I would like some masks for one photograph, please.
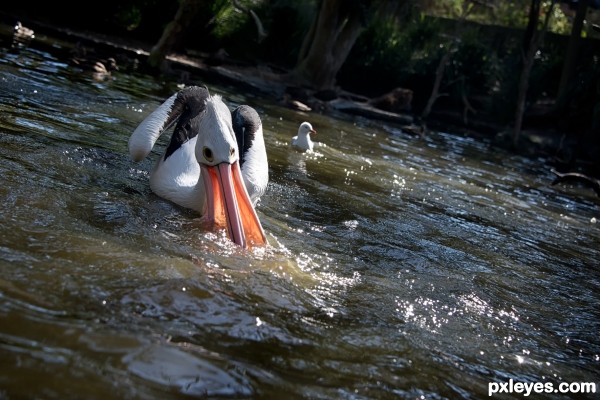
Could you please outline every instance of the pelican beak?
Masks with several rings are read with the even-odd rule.
[[[225,227],[231,240],[244,248],[255,245],[266,245],[266,236],[244,185],[238,161],[231,164],[225,162],[214,166],[201,164],[201,174],[206,191],[207,205],[206,216],[208,220],[214,227],[219,228]]]
[[[318,132],[314,129],[311,129],[310,132],[311,134],[316,135],[317,133]]]

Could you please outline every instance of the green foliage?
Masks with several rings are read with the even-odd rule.
[[[237,10],[233,7],[231,0],[214,0],[211,6],[210,39],[227,50],[230,55],[253,62],[264,61],[276,63],[291,68],[296,62],[299,49],[317,11],[318,0],[238,0],[241,5],[254,11],[260,19],[268,35],[262,42],[258,42],[258,31],[254,20],[248,13]]]
[[[139,27],[142,19],[142,10],[138,6],[129,4],[122,7],[116,12],[115,17],[116,23],[127,31],[131,31]]]
[[[529,6],[532,0],[515,0],[511,1],[499,0],[480,0],[475,2],[471,0],[443,0],[430,2],[425,9],[426,13],[432,16],[453,19],[464,17],[469,21],[476,22],[487,25],[492,24],[521,29],[527,25],[528,20]],[[570,30],[571,24],[561,8],[556,5],[553,10],[553,14],[549,27],[549,31],[562,34],[568,34]],[[549,8],[551,0],[544,0],[541,5],[542,13]],[[542,14],[538,28],[542,27],[544,15]]]
[[[544,45],[536,54],[532,72],[529,84],[529,94],[534,99],[539,97],[554,96],[557,94],[564,58],[565,43],[561,41],[546,40]]]
[[[210,35],[211,39],[218,47],[223,48],[233,57],[241,59],[255,61],[262,58],[262,50],[257,40],[258,38],[257,28],[252,18],[248,13],[234,7],[233,2],[229,0],[215,0],[211,6]],[[251,9],[260,16],[261,20],[264,19],[262,8],[264,5],[264,1],[239,0],[239,4],[247,9]]]
[[[413,90],[413,111],[418,112],[430,96],[437,68],[445,53],[452,50],[452,56],[446,68],[440,91],[446,95],[439,101],[445,105],[462,106],[462,96],[487,99],[493,116],[499,120],[509,121],[514,116],[514,106],[522,59],[521,48],[531,0],[418,0],[402,3],[409,12],[400,13],[398,8],[382,16],[379,7],[397,5],[383,0],[360,0],[366,25],[337,77],[340,87],[369,96],[377,96],[399,86]],[[291,68],[295,65],[300,48],[321,3],[317,0],[238,0],[242,6],[255,11],[269,35],[259,43],[255,22],[248,13],[235,9],[231,0],[200,0],[201,6],[198,15],[176,50],[214,51],[222,47],[233,57],[252,62],[266,62]],[[177,11],[178,2],[171,0],[106,0],[96,13],[85,13],[82,5],[73,11],[82,17],[75,19],[67,18],[60,11],[68,4],[63,0],[51,4],[42,3],[32,9],[47,17],[53,16],[66,25],[132,37],[155,43]],[[544,48],[537,54],[531,76],[528,100],[533,101],[540,97],[556,95],[567,39],[551,32],[569,33],[571,25],[560,7],[555,6]],[[583,84],[572,88],[577,95],[584,93],[587,86]],[[543,0],[542,10],[547,10],[550,0]]]
[[[168,24],[175,14],[178,3],[171,0],[133,0],[129,1],[105,0],[103,7],[104,18],[100,18],[101,13],[97,13],[94,18],[90,17],[92,21],[98,20],[104,22],[106,29],[114,33],[121,34],[126,34],[136,38],[150,40],[157,40],[160,36],[164,27]],[[85,23],[92,27],[93,23],[86,21]]]
[[[463,33],[460,40],[456,45],[456,50],[446,71],[446,82],[450,83],[450,87],[456,98],[461,99],[463,95],[467,95],[473,92],[480,94],[487,94],[493,86],[494,81],[490,72],[494,69],[497,58],[495,52],[490,48],[488,44],[480,40],[481,36],[481,31],[477,28],[470,28]]]
[[[318,0],[271,0],[260,16],[264,16],[265,27],[270,33],[262,44],[265,58],[269,61],[292,69],[297,61],[300,48],[317,12]]]
[[[392,18],[372,21],[364,33],[360,36],[351,52],[348,60],[338,75],[340,82],[344,82],[344,86],[370,95],[380,94],[396,86],[400,86],[417,71],[422,72],[431,71],[432,57],[435,57],[436,38],[439,33],[439,28],[435,19],[418,17],[407,22],[405,26],[401,26]],[[368,79],[354,80],[355,76],[369,77]]]
[[[240,29],[249,21],[249,16],[241,11],[234,8],[232,2],[228,0],[215,0],[211,7],[213,15],[213,25],[212,33],[217,40],[223,40],[231,36],[240,31]],[[247,3],[240,0],[240,1],[241,5]]]
[[[499,122],[509,122],[514,115],[514,104],[521,66],[522,27],[526,26],[529,1],[497,2],[492,16],[488,8],[477,7],[463,0],[434,1],[435,13],[453,18],[430,17],[432,9],[402,24],[392,18],[373,20],[357,42],[349,59],[338,76],[338,80],[343,87],[371,96],[380,94],[399,86],[413,90],[413,109],[417,112],[424,106],[431,92],[437,68],[444,54],[451,50],[452,55],[445,69],[440,92],[444,94],[437,106],[454,107],[459,111],[464,107],[463,98],[467,98],[473,104],[475,98],[480,102],[474,106],[480,111],[489,112]],[[529,95],[530,100],[555,94],[564,55],[564,44],[556,38],[537,55],[531,77]],[[492,17],[509,25],[516,26],[519,30],[489,25]],[[557,6],[553,16],[556,28],[564,15]],[[468,15],[467,21],[459,19]],[[478,20],[488,24],[473,23]]]

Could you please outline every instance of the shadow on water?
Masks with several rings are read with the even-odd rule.
[[[17,54],[2,50],[0,81],[0,177],[0,237],[0,398],[181,398],[182,394],[194,397],[267,398],[480,398],[488,395],[488,382],[597,382],[600,357],[599,257],[598,200],[582,189],[550,187],[551,176],[542,159],[527,159],[497,150],[483,140],[441,132],[415,139],[388,124],[362,119],[345,120],[295,112],[230,88],[199,81],[235,105],[248,101],[262,116],[270,166],[270,184],[257,209],[269,240],[268,248],[242,252],[219,233],[204,232],[194,215],[155,196],[148,188],[148,172],[169,139],[163,136],[149,158],[135,165],[127,155],[127,139],[140,121],[177,88],[176,82],[161,83],[142,75],[122,73],[100,82],[45,52],[29,48]],[[325,144],[312,153],[292,152],[288,143],[303,120],[310,120],[319,133],[317,140]]]

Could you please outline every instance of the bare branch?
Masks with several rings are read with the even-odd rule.
[[[254,21],[257,28],[258,40],[259,44],[263,40],[268,36],[260,19],[256,13],[251,9],[244,6],[240,4],[239,0],[232,0],[232,3],[235,8],[245,13],[250,14]]]

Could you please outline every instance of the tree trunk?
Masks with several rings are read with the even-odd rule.
[[[536,34],[538,30],[537,25],[538,27],[541,5],[541,1],[532,0],[530,4],[528,16],[528,21],[523,38],[522,51],[523,59],[528,52],[530,47],[534,42]]]
[[[530,76],[533,65],[536,52],[543,42],[544,35],[547,30],[550,19],[552,15],[556,0],[552,0],[545,17],[544,24],[541,31],[537,30],[541,0],[532,0],[532,4],[530,10],[530,24],[536,28],[530,38],[529,43],[525,43],[526,51],[523,55],[523,64],[520,76],[515,114],[515,122],[513,134],[513,145],[517,147],[522,128],[522,125]]]
[[[448,48],[443,55],[436,69],[436,73],[433,87],[432,92],[424,109],[421,115],[421,119],[424,120],[428,117],[436,100],[440,97],[439,91],[446,67],[451,58],[452,54],[453,43],[447,43]]]
[[[313,19],[309,30],[304,37],[301,48],[300,48],[296,62],[296,65],[299,65],[308,54],[311,45],[314,41],[315,34],[317,27],[318,17],[318,13]]]
[[[469,2],[468,1],[462,4],[461,13],[451,35],[451,39],[446,42],[445,48],[445,52],[440,60],[436,69],[435,79],[430,96],[424,109],[421,114],[421,118],[424,122],[429,115],[436,100],[441,96],[439,92],[444,75],[446,67],[450,61],[454,53],[462,35],[463,24],[470,12]],[[468,101],[464,95],[463,99],[465,102],[465,109]]]
[[[335,84],[335,77],[343,64],[356,40],[364,28],[363,21],[364,11],[357,2],[350,2],[342,0],[322,0],[319,12],[309,33],[305,38],[300,54],[300,59],[291,74],[294,79],[302,83],[306,83],[320,90],[333,88]]]
[[[189,26],[190,26],[204,1],[202,0],[180,0],[179,7],[174,19],[166,26],[160,39],[152,48],[148,58],[148,64],[153,69],[163,71],[168,67],[165,62],[167,56],[179,41]]]
[[[557,103],[563,106],[566,102],[565,96],[567,92],[578,61],[578,55],[581,42],[581,34],[588,7],[590,3],[590,0],[579,0],[578,6],[571,32],[566,54],[563,65],[561,77],[557,95]]]
[[[522,70],[520,75],[516,105],[515,116],[515,122],[513,136],[513,145],[517,147],[522,128],[522,124],[525,111],[526,100],[530,75],[533,64],[537,46],[535,46],[535,40],[532,41],[528,47],[527,54],[524,55]],[[532,39],[536,38],[535,34]]]

